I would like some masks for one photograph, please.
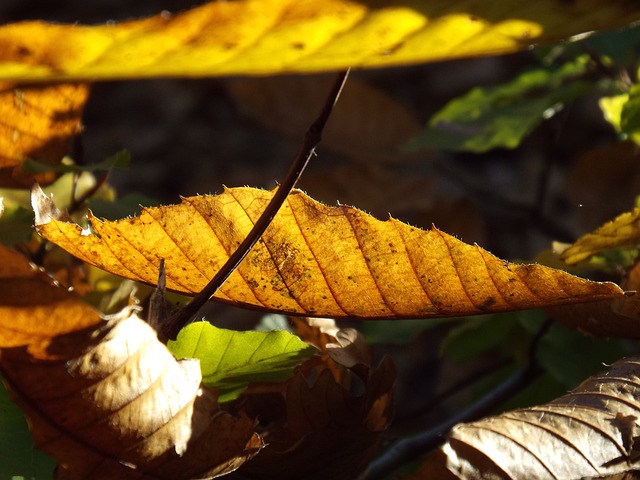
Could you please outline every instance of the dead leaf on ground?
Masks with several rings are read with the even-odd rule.
[[[314,201],[299,191],[293,191],[261,240],[216,295],[216,299],[236,305],[300,315],[340,318],[405,318],[457,316],[594,301],[621,297],[625,294],[616,284],[592,282],[541,265],[519,265],[500,260],[476,245],[468,245],[436,229],[424,231],[392,219],[380,221],[352,207],[346,206],[329,207]],[[92,235],[76,225],[58,221],[43,213],[50,208],[51,200],[42,193],[34,192],[33,200],[38,233],[82,260],[124,277],[153,284],[157,279],[160,260],[165,259],[167,288],[190,294],[201,290],[245,237],[274,193],[250,188],[234,188],[216,196],[188,197],[179,205],[144,209],[140,216],[113,222],[102,222],[91,216]]]
[[[147,19],[95,26],[48,24],[36,21],[11,24],[0,28],[0,79],[17,80],[96,80],[168,76],[199,76],[331,71],[348,67],[376,68],[482,55],[493,55],[521,50],[535,43],[557,42],[581,33],[622,27],[640,19],[640,10],[634,2],[622,1],[575,0],[571,2],[511,0],[496,2],[455,2],[440,0],[425,2],[359,2],[343,0],[243,0],[231,2],[211,2],[177,15],[165,13]]]
[[[323,146],[358,162],[368,164],[373,163],[406,161],[415,155],[400,152],[400,147],[421,130],[421,126],[409,110],[380,90],[373,87],[360,78],[352,77],[345,87],[345,91],[333,111],[331,120],[323,133]],[[313,116],[323,105],[327,91],[333,80],[333,76],[291,76],[253,79],[235,79],[226,83],[227,89],[236,103],[239,110],[249,117],[282,134],[295,138],[300,138],[309,124],[313,121]]]
[[[28,272],[25,268],[22,277],[0,276],[0,370],[13,398],[23,409],[29,421],[36,445],[59,461],[58,479],[176,479],[209,478],[235,469],[262,449],[262,441],[254,432],[254,421],[244,416],[233,417],[219,410],[215,396],[200,387],[201,375],[197,361],[176,361],[157,339],[155,331],[131,312],[106,320],[74,294],[51,283],[46,275],[36,270]],[[0,250],[0,265],[15,255],[3,246]]]
[[[589,378],[575,390],[547,404],[513,411],[475,422],[454,427],[445,445],[427,459],[422,469],[412,480],[431,479],[433,472],[439,471],[439,478],[473,479],[486,478],[497,480],[518,479],[547,480],[594,478],[621,478],[637,469],[640,456],[640,425],[640,357],[631,357],[614,363],[607,371]]]
[[[35,174],[22,172],[22,164],[28,158],[51,165],[59,164],[63,157],[71,152],[74,137],[82,131],[81,116],[88,97],[89,87],[84,84],[66,84],[39,86],[35,85],[19,86],[5,84],[0,86],[0,187],[16,188],[29,187],[36,181],[42,184],[49,184],[58,177],[54,172]]]

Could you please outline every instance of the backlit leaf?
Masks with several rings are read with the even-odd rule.
[[[568,264],[575,264],[599,253],[609,250],[637,247],[640,243],[640,208],[637,208],[632,211],[621,214],[613,220],[603,225],[592,232],[581,237],[574,243],[567,248],[558,252],[560,257]]]
[[[454,427],[445,445],[435,454],[427,459],[422,471],[414,476],[414,480],[433,478],[434,468],[443,467],[449,471],[436,478],[476,479],[489,478],[497,480],[523,478],[541,480],[576,479],[612,476],[636,470],[639,451],[638,443],[640,410],[640,357],[632,357],[613,364],[607,371],[589,378],[575,390],[547,404],[508,412],[501,415]]]
[[[243,0],[231,2],[212,2],[177,15],[164,13],[148,19],[96,26],[47,24],[40,22],[25,22],[0,27],[0,79],[38,80],[99,79],[170,76],[200,76],[324,71],[354,67],[382,67],[480,55],[491,55],[516,51],[534,43],[555,42],[585,32],[622,27],[640,19],[640,9],[635,3],[621,0],[603,2],[596,0],[577,0],[573,2],[509,0],[497,2],[455,2],[440,0],[425,2],[362,2],[342,0]]]
[[[238,397],[250,382],[281,382],[287,379],[296,365],[306,358],[314,354],[316,350],[303,342],[297,337],[285,331],[260,332],[256,331],[236,331],[220,329],[206,322],[195,322],[183,328],[175,341],[170,341],[166,347],[178,358],[195,358],[200,360],[200,366],[204,384],[215,388],[220,392],[219,401],[224,402],[233,400]]]
[[[621,297],[623,292],[615,284],[591,282],[541,265],[519,265],[500,260],[476,245],[468,245],[436,229],[424,231],[393,219],[380,221],[352,207],[346,206],[329,207],[314,201],[299,191],[294,191],[256,246],[215,296],[221,301],[265,310],[324,317],[389,318],[441,317],[530,308]],[[272,196],[272,192],[248,188],[234,188],[216,196],[186,197],[180,205],[145,209],[140,216],[113,222],[101,222],[91,216],[91,234],[76,225],[54,220],[56,216],[51,200],[35,189],[33,198],[37,228],[41,235],[83,260],[118,275],[153,284],[157,279],[160,260],[165,259],[167,288],[189,294],[199,292],[245,237]]]
[[[233,470],[262,448],[262,441],[254,432],[254,421],[243,416],[235,417],[220,411],[215,395],[201,388],[201,377],[197,360],[178,362],[157,339],[155,331],[129,311],[106,320],[72,293],[51,283],[46,275],[30,268],[23,257],[21,270],[19,254],[0,246],[0,370],[14,401],[20,405],[29,421],[35,444],[58,460],[59,479],[177,479],[208,478]],[[14,269],[5,268],[5,260],[14,264]]]
[[[59,164],[63,157],[71,151],[73,138],[81,131],[81,115],[88,96],[88,86],[81,84],[64,84],[44,86],[15,86],[7,84],[0,84],[0,187],[30,187],[35,180],[44,184],[49,183],[56,178],[55,173],[22,172],[22,165],[29,158],[50,165]]]

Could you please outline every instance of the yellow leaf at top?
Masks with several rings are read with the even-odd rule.
[[[585,32],[622,27],[640,19],[640,5],[626,1],[575,0],[570,2],[555,0],[503,0],[498,2],[433,0],[420,2],[407,0],[371,2],[347,0],[239,0],[212,2],[180,14],[163,13],[147,19],[95,26],[73,25],[54,25],[36,21],[12,24],[0,28],[0,80],[105,79],[169,76],[205,76],[325,71],[353,67],[376,68],[482,55],[491,55],[516,51],[535,43],[560,41]]]
[[[621,214],[613,220],[596,229],[596,230],[581,237],[574,243],[567,248],[559,252],[559,256],[568,264],[575,264],[588,258],[594,255],[608,250],[637,247],[640,243],[640,208],[637,208],[632,211]]]
[[[382,222],[350,206],[329,207],[316,202],[300,191],[293,191],[261,239],[216,295],[218,300],[243,306],[286,313],[339,318],[404,318],[457,316],[592,301],[624,296],[615,284],[591,282],[560,271],[537,265],[516,265],[497,258],[476,245],[468,245],[437,229],[423,231],[393,219]],[[121,276],[149,283],[156,283],[160,261],[165,260],[167,288],[189,294],[199,292],[221,267],[248,233],[272,197],[272,192],[249,188],[232,188],[217,196],[186,197],[180,205],[144,209],[140,216],[113,222],[103,222],[90,217],[92,234],[84,231],[77,225],[54,220],[55,210],[49,197],[35,191],[33,197],[37,228],[40,234],[82,260]]]

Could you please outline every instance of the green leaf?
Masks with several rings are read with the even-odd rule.
[[[590,89],[592,84],[583,80],[577,80],[588,71],[589,60],[585,55],[556,69],[541,68],[525,72],[512,81],[496,87],[478,87],[473,89],[464,96],[454,99],[432,117],[423,133],[407,145],[408,150],[415,150],[423,148],[482,152],[495,148],[514,148],[542,121],[549,118],[562,109],[564,105]]]
[[[187,326],[181,330],[176,340],[168,343],[169,350],[178,358],[199,358],[204,384],[220,390],[219,402],[227,402],[236,399],[244,390],[250,382],[283,382],[291,375],[292,369],[303,360],[313,355],[317,350],[305,343],[296,336],[284,331],[257,332],[253,331],[240,332],[216,328],[207,322],[197,322]]]
[[[20,242],[29,240],[33,234],[33,214],[32,210],[19,205],[13,205],[5,208],[4,212],[0,218],[0,243],[10,246]]]
[[[32,480],[47,480],[52,478],[55,462],[52,458],[46,455],[35,448],[26,422],[20,408],[10,400],[8,392],[0,379],[0,478],[5,479],[16,477],[22,477]]]

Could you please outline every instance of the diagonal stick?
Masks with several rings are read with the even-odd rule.
[[[319,115],[307,130],[300,150],[290,167],[285,178],[273,197],[245,239],[237,248],[222,267],[198,295],[159,325],[158,334],[159,339],[165,343],[169,339],[175,339],[178,333],[197,313],[200,309],[216,292],[238,266],[263,234],[298,181],[321,140],[323,130],[348,76],[349,69],[338,74]]]

